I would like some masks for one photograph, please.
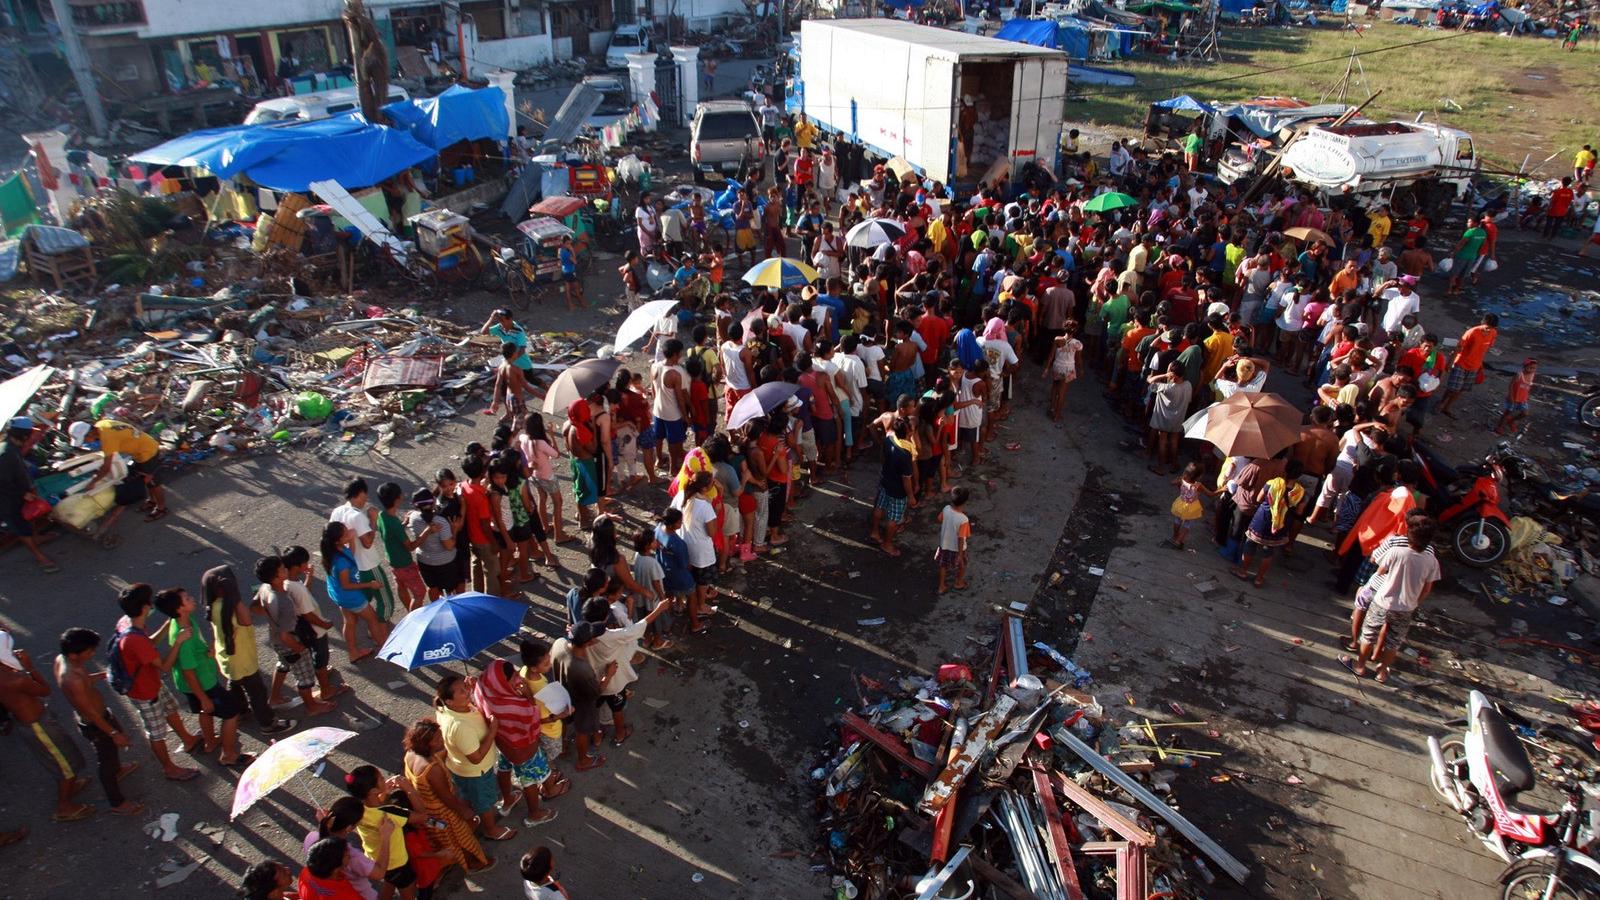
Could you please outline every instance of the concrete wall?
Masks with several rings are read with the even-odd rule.
[[[147,23],[135,32],[145,38],[208,34],[281,28],[307,23],[322,23],[339,20],[343,5],[337,0],[274,0],[268,3],[249,3],[236,0],[214,0],[210,3],[191,0],[143,0]],[[416,0],[367,0],[376,18],[388,17],[385,7],[415,5]]]
[[[486,72],[496,69],[519,70],[546,63],[555,58],[553,42],[549,35],[523,36],[491,41],[479,41],[469,49],[469,67],[474,77],[481,77]]]

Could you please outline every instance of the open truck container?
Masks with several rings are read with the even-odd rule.
[[[802,22],[799,77],[795,89],[809,118],[823,130],[845,134],[885,158],[902,157],[924,177],[950,184],[970,185],[1008,166],[1011,180],[1031,161],[1055,171],[1068,77],[1068,58],[1060,51],[889,19],[809,20]]]

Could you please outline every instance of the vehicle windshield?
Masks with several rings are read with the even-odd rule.
[[[603,91],[600,103],[596,110],[595,115],[624,115],[629,111],[630,106],[626,92],[619,89]]]
[[[753,118],[749,114],[740,112],[708,113],[702,118],[698,135],[700,140],[742,140],[757,133]]]
[[[617,47],[625,47],[638,46],[639,42],[637,34],[618,32],[613,35],[611,45]]]

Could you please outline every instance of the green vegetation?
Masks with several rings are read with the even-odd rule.
[[[1600,143],[1600,52],[1592,42],[1571,53],[1561,51],[1557,40],[1529,36],[1509,37],[1380,24],[1355,33],[1339,24],[1311,28],[1227,28],[1220,41],[1224,59],[1214,64],[1143,57],[1113,65],[1139,77],[1135,88],[1083,87],[1084,100],[1068,104],[1068,119],[1138,129],[1150,102],[1185,92],[1204,100],[1230,101],[1257,96],[1292,96],[1318,103],[1345,78],[1350,51],[1363,53],[1349,83],[1345,101],[1354,104],[1381,89],[1382,93],[1363,113],[1374,119],[1412,120],[1418,115],[1472,132],[1489,164],[1514,170],[1531,154],[1531,167],[1555,152],[1561,155],[1542,171],[1559,174],[1582,143]],[[1424,44],[1375,53],[1381,48],[1429,40]]]

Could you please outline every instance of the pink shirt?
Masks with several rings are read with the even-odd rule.
[[[519,450],[527,461],[533,466],[536,477],[541,480],[547,480],[554,477],[552,461],[560,455],[551,444],[543,440],[534,440],[524,434],[518,437]]]

